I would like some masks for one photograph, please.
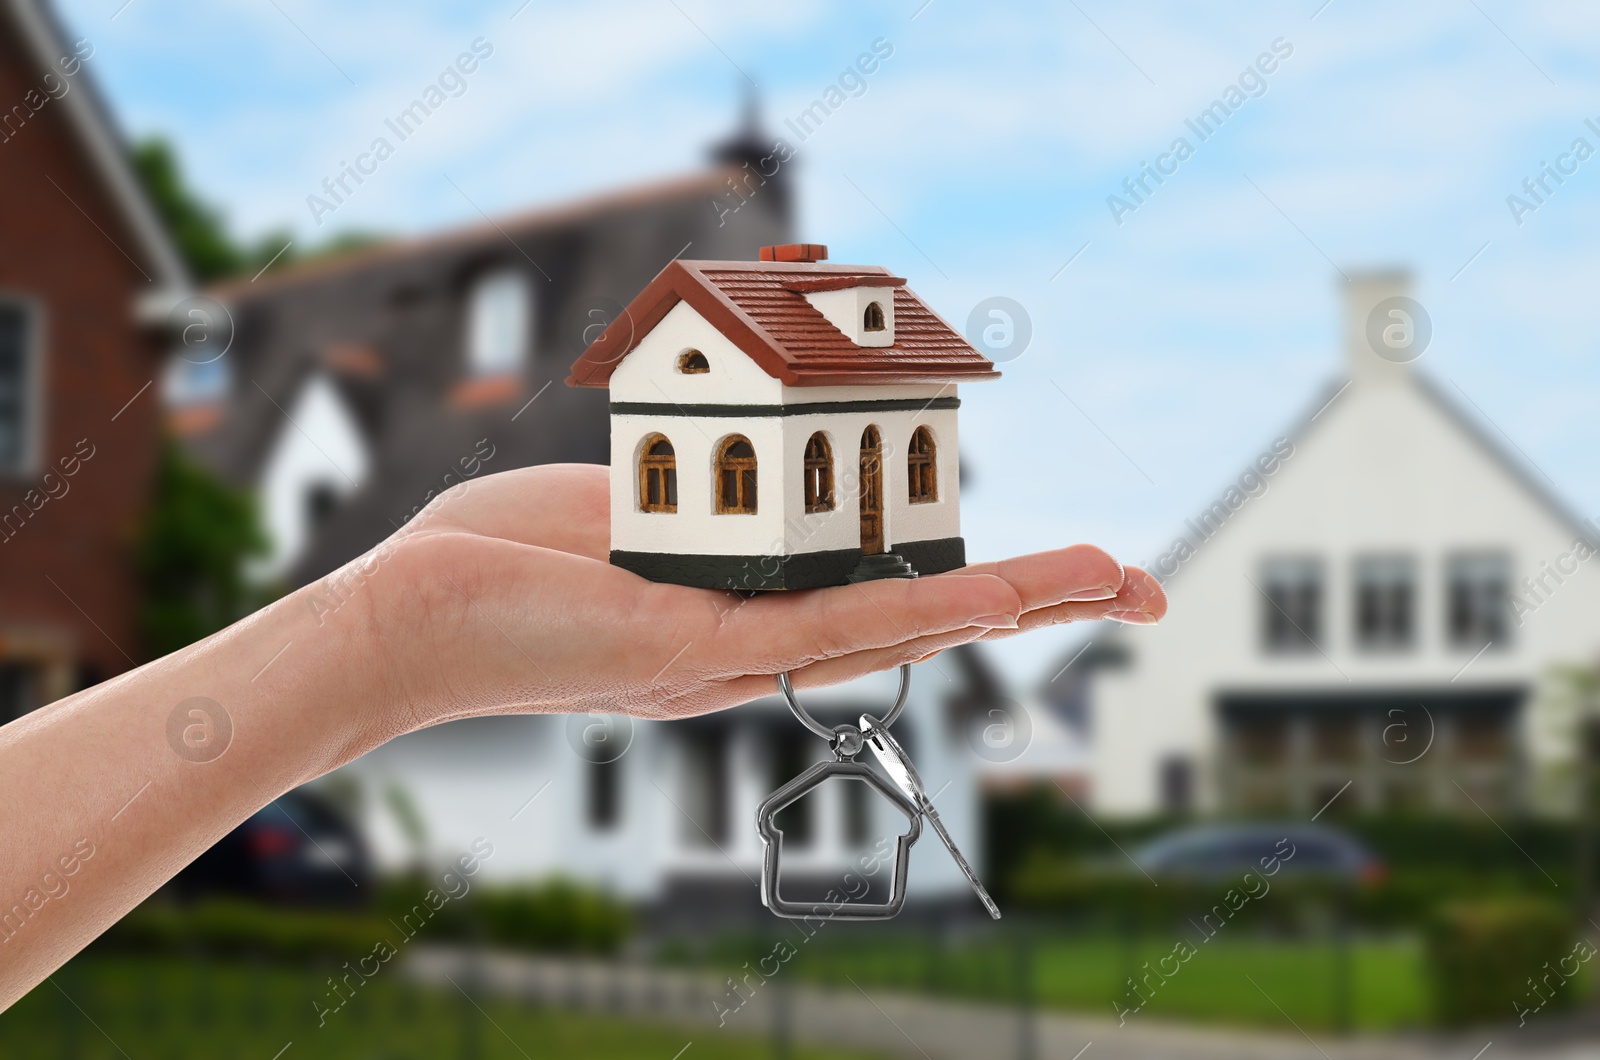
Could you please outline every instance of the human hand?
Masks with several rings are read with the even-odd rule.
[[[346,622],[385,662],[384,696],[373,725],[381,738],[452,718],[515,712],[623,712],[646,718],[684,717],[730,707],[773,692],[775,674],[792,671],[797,688],[834,683],[921,659],[953,645],[1065,622],[1108,618],[1148,624],[1165,614],[1165,596],[1155,579],[1139,568],[1124,568],[1097,547],[1080,545],[922,578],[742,597],[734,593],[655,583],[609,564],[608,469],[595,465],[548,465],[475,479],[442,495],[380,549],[393,549],[372,576],[359,618],[342,611],[329,620]]]
[[[835,682],[919,659],[949,646],[1058,622],[1106,617],[1154,622],[1166,605],[1155,579],[1085,545],[928,577],[741,598],[733,593],[653,583],[608,563],[608,471],[601,466],[534,467],[475,480],[448,492],[390,539],[321,584],[308,585],[205,640],[0,727],[0,803],[30,809],[10,815],[0,888],[14,896],[35,885],[66,839],[87,836],[99,846],[92,869],[75,877],[71,906],[51,900],[7,944],[7,962],[0,962],[0,1008],[20,996],[183,866],[271,799],[405,732],[458,717],[530,711],[615,712],[653,718],[683,717],[732,706],[774,692],[774,674],[792,672],[799,687]],[[207,732],[206,754],[197,757],[174,736],[173,722],[197,696],[227,723]]]

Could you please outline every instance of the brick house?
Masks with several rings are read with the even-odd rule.
[[[0,0],[0,186],[7,192],[0,200],[0,723],[143,660],[137,629],[137,587],[132,564],[132,535],[148,493],[160,441],[160,408],[149,386],[157,370],[166,311],[188,286],[184,267],[128,164],[123,144],[91,81],[95,46],[87,39],[72,40],[42,0]]]

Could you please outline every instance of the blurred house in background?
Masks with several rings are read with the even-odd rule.
[[[763,850],[754,824],[758,804],[781,784],[830,754],[825,743],[802,728],[776,695],[715,715],[669,723],[637,721],[613,714],[507,717],[458,722],[399,738],[341,770],[335,777],[357,777],[367,794],[365,828],[380,866],[394,867],[414,855],[383,795],[402,788],[426,824],[429,854],[454,857],[481,836],[494,844],[495,855],[484,867],[485,878],[540,878],[557,874],[598,886],[650,908],[655,927],[766,915],[757,902]],[[912,698],[893,732],[914,759],[949,829],[974,857],[983,847],[976,758],[964,737],[966,719],[999,697],[998,681],[976,649],[960,647],[914,667]],[[782,816],[786,897],[819,900],[880,843],[906,829],[896,810],[860,783],[825,784]],[[924,840],[913,849],[908,901],[923,906],[968,902],[982,916],[962,876],[939,842]],[[808,709],[826,726],[856,720],[862,712],[881,713],[894,698],[896,674],[886,673],[841,686],[802,693]],[[887,889],[886,869],[867,882]]]
[[[762,135],[752,112],[736,135],[713,149],[714,164],[702,173],[336,257],[221,286],[209,292],[229,309],[236,329],[227,356],[205,364],[174,356],[165,381],[171,421],[193,455],[228,481],[257,492],[273,550],[262,573],[298,585],[327,574],[391,534],[437,493],[473,474],[555,461],[606,463],[609,451],[605,395],[558,385],[573,360],[668,262],[679,255],[753,260],[758,247],[789,239],[791,210],[786,171],[765,180],[753,171],[773,140]],[[735,186],[748,203],[728,210]]]
[[[138,584],[134,563],[135,528],[147,502],[159,448],[160,409],[154,393],[147,393],[165,344],[164,318],[188,285],[185,268],[130,168],[122,140],[89,78],[94,49],[88,40],[71,41],[45,3],[9,0],[0,4],[0,269],[0,724],[143,660],[138,629]]]
[[[1349,282],[1346,312],[1348,375],[1315,399],[1310,416],[1208,509],[1187,522],[1182,536],[1153,567],[1170,580],[1171,612],[1160,627],[1102,637],[1054,683],[1056,699],[1072,701],[1093,733],[1088,787],[1097,810],[1119,814],[1201,811],[1313,814],[1334,799],[1331,812],[1557,810],[1571,797],[1562,779],[1577,745],[1553,666],[1586,662],[1600,646],[1600,578],[1588,562],[1600,533],[1571,513],[1456,385],[1377,354],[1373,336],[1396,321],[1386,300],[1407,295],[1402,274],[1368,274]]]

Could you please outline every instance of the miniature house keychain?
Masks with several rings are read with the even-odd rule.
[[[635,298],[573,365],[568,385],[609,387],[611,420],[611,562],[654,581],[740,591],[800,589],[941,573],[966,564],[959,528],[956,383],[998,377],[995,366],[883,267],[827,264],[825,246],[797,244],[762,248],[759,262],[674,260]],[[799,721],[830,744],[835,760],[817,763],[771,795],[758,809],[757,824],[764,846],[762,901],[779,916],[885,920],[904,904],[909,852],[927,818],[994,918],[999,912],[945,830],[910,760],[888,731],[909,695],[910,667],[901,666],[898,699],[881,719],[863,714],[858,725],[822,726],[801,706],[785,673],[778,685]],[[818,908],[781,898],[779,812],[831,778],[867,783],[907,817],[911,827],[899,838],[888,900]],[[890,781],[855,758],[869,748]]]

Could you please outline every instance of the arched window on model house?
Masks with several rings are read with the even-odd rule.
[[[660,513],[675,513],[677,509],[677,489],[675,451],[670,441],[663,435],[655,434],[648,437],[641,448],[639,462],[639,504],[642,511]]]
[[[868,304],[863,314],[863,330],[870,332],[884,331],[886,327],[885,315],[880,302],[875,301]]]
[[[919,426],[912,434],[908,448],[908,494],[910,503],[925,503],[937,501],[937,460],[935,444],[931,430],[925,426]]]
[[[753,445],[742,435],[731,435],[722,441],[717,450],[714,470],[716,482],[715,490],[716,512],[720,514],[755,514],[757,502],[757,463]]]
[[[831,447],[825,434],[819,431],[813,434],[807,442],[804,452],[803,476],[804,490],[804,511],[809,514],[831,511],[834,507],[833,461]]]

